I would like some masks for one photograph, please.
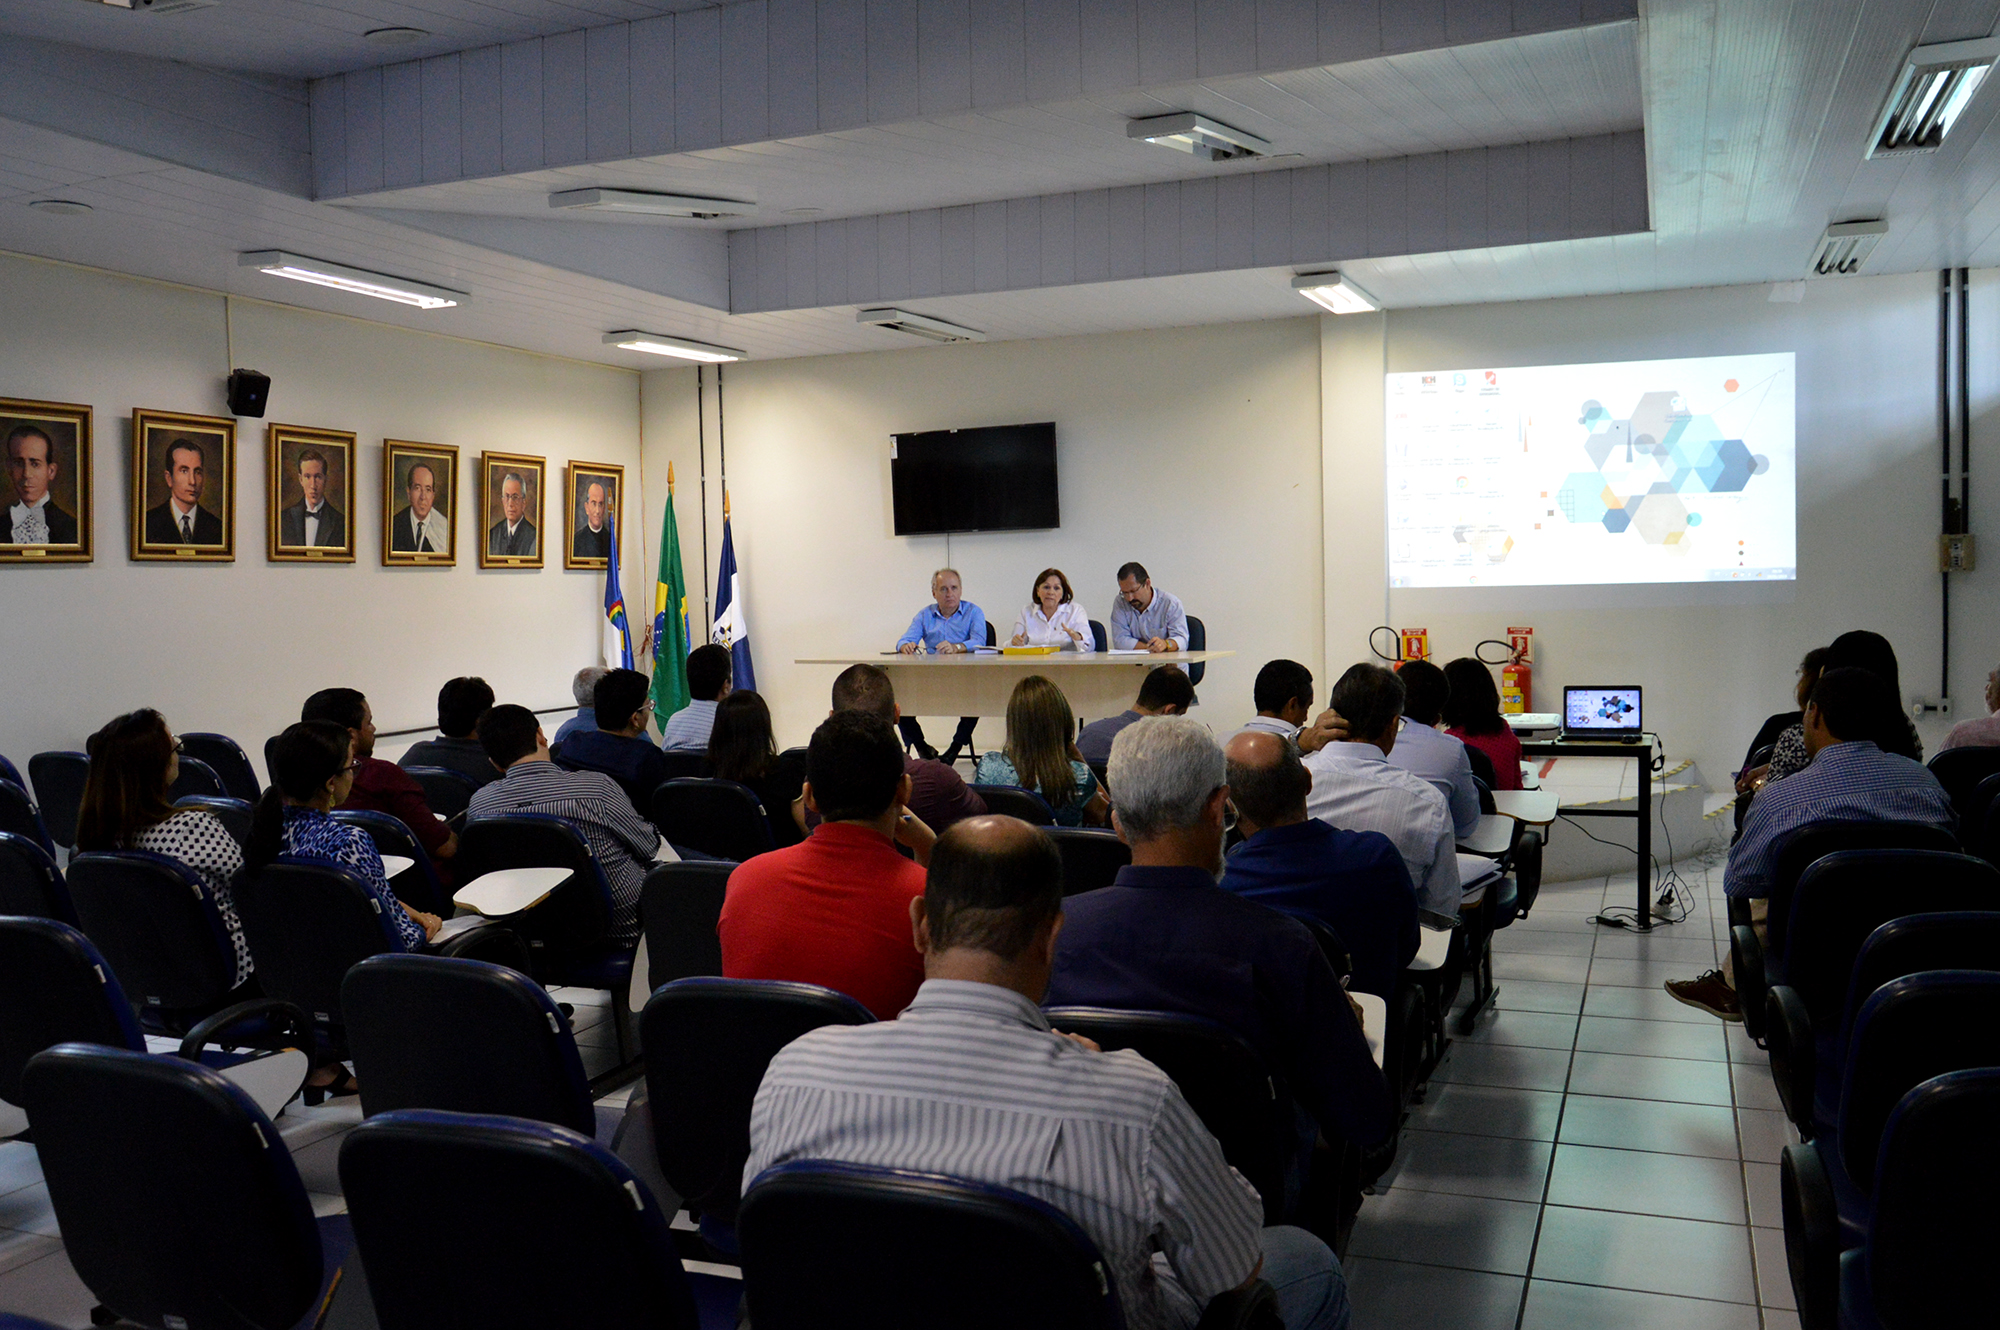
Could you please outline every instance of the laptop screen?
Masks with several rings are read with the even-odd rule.
[[[1641,689],[1637,686],[1571,686],[1564,689],[1564,731],[1571,733],[1612,736],[1635,735],[1642,731],[1642,708]]]

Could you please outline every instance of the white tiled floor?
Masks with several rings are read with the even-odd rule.
[[[91,1325],[89,1314],[96,1301],[74,1273],[64,1252],[33,1145],[17,1142],[0,1142],[0,1309],[80,1330]],[[347,1131],[361,1121],[360,1099],[348,1096],[309,1110],[296,1101],[275,1120],[311,1198],[317,1216],[344,1212],[337,1172],[339,1147]],[[552,989],[557,1000],[574,1006],[572,1024],[587,1075],[597,1075],[617,1064],[607,994],[596,990]],[[625,1085],[598,1100],[600,1139],[608,1139],[607,1125],[615,1125],[635,1085]]]
[[[1405,1131],[1401,1155],[1357,1220],[1348,1266],[1357,1330],[1450,1326],[1474,1330],[1793,1330],[1797,1325],[1784,1255],[1776,1160],[1792,1135],[1773,1094],[1765,1055],[1733,1027],[1672,1001],[1658,985],[1714,967],[1727,944],[1718,871],[1681,866],[1698,900],[1688,921],[1644,935],[1598,928],[1587,921],[1601,905],[1631,905],[1631,876],[1545,886],[1532,916],[1495,936],[1498,1001],[1468,1038],[1457,1039]]]

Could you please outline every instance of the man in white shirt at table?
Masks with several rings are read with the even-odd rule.
[[[1365,662],[1351,667],[1332,688],[1327,706],[1345,720],[1349,737],[1331,742],[1304,759],[1314,781],[1308,799],[1308,814],[1342,830],[1381,832],[1394,842],[1408,869],[1422,909],[1447,917],[1458,913],[1462,895],[1454,830],[1447,799],[1431,782],[1390,764],[1387,757],[1396,744],[1404,700],[1404,685],[1394,672]]]
[[[1174,594],[1155,589],[1144,566],[1134,560],[1121,566],[1117,573],[1119,597],[1113,608],[1109,634],[1112,650],[1145,650],[1157,653],[1186,651],[1189,643],[1187,618],[1181,602]]]

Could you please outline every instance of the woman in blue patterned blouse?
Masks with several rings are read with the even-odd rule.
[[[360,829],[331,819],[328,812],[345,801],[353,782],[352,738],[349,730],[327,721],[292,724],[279,738],[273,751],[272,785],[257,807],[247,856],[253,873],[281,855],[331,863],[352,871],[366,882],[395,928],[406,950],[417,951],[442,928],[441,918],[414,909],[394,896],[373,841]],[[337,1063],[314,1072],[307,1087],[337,1094],[353,1093],[353,1079]]]

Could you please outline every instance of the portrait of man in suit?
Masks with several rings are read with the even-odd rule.
[[[18,546],[74,545],[79,542],[78,518],[55,501],[53,488],[63,475],[63,462],[49,428],[35,423],[20,423],[8,430],[5,437],[7,475],[12,491],[6,507],[0,511],[0,543]]]
[[[448,555],[453,551],[448,513],[438,506],[442,494],[448,503],[448,494],[440,484],[441,467],[429,460],[418,460],[409,465],[405,486],[406,504],[394,513],[391,526],[391,550],[400,553],[428,553]]]
[[[573,570],[600,570],[608,567],[613,551],[625,469],[619,465],[571,460],[565,470],[563,534],[565,568]]]
[[[167,492],[166,500],[147,511],[144,527],[145,544],[162,546],[222,546],[226,540],[222,519],[201,502],[208,481],[209,449],[191,435],[179,434],[168,439],[164,445],[162,474]]]
[[[516,471],[509,471],[502,476],[500,496],[502,516],[489,530],[488,553],[497,556],[533,556],[536,552],[537,529],[526,518],[528,500],[526,478]]]
[[[543,487],[547,464],[546,458],[486,451],[479,460],[480,529],[484,534],[478,551],[481,568],[540,568],[545,564],[540,529],[544,521]]]
[[[280,546],[290,548],[342,549],[346,544],[346,518],[329,494],[331,468],[327,454],[316,447],[308,446],[298,452],[293,468],[300,493],[300,499],[280,510]]]

